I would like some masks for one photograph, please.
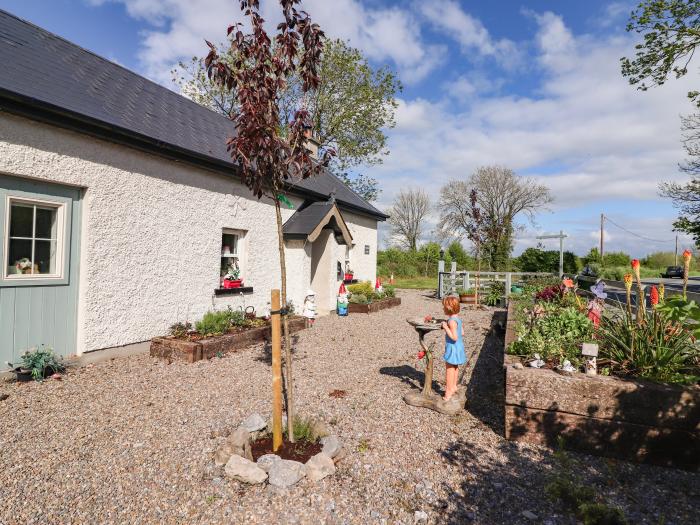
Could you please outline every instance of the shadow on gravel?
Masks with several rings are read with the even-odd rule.
[[[543,495],[551,465],[549,460],[544,461],[529,454],[527,450],[518,450],[514,443],[504,442],[496,446],[498,461],[494,461],[494,449],[478,444],[460,440],[452,444],[441,453],[447,463],[457,470],[461,479],[459,485],[448,490],[447,497],[438,503],[444,510],[439,522],[453,525],[471,523],[496,524],[511,524],[542,523],[542,520],[560,514],[554,523],[561,524],[575,522],[562,516]],[[522,514],[523,510],[533,512],[537,517],[532,522]]]
[[[380,374],[399,378],[404,383],[420,390],[422,387],[425,375],[423,371],[418,370],[408,365],[400,365],[402,366],[387,367],[383,367],[379,369]],[[432,385],[433,390],[437,393],[442,392],[442,388],[436,380],[433,380]]]
[[[272,364],[272,346],[270,341],[265,341],[260,348],[259,354],[255,358],[256,361],[264,363],[271,366]],[[299,334],[293,334],[289,337],[291,338],[292,352],[293,356],[296,352],[296,348],[299,338]],[[283,356],[284,360],[284,348],[282,347]],[[283,347],[285,343],[281,343]]]
[[[500,436],[504,436],[504,382],[503,359],[504,329],[506,317],[506,311],[496,311],[492,318],[490,328],[479,351],[475,362],[470,360],[469,367],[473,367],[472,371],[467,370],[467,374],[471,373],[467,389],[467,410],[474,416]]]

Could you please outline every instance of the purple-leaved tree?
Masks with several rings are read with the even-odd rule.
[[[228,27],[231,56],[237,57],[232,64],[221,60],[216,47],[207,41],[210,51],[204,62],[209,78],[235,93],[240,109],[231,116],[237,134],[227,140],[227,147],[244,183],[258,199],[268,198],[273,201],[276,215],[281,281],[281,305],[287,305],[285,252],[282,228],[281,202],[290,183],[313,176],[321,170],[332,152],[325,152],[321,162],[317,162],[307,149],[305,131],[309,128],[308,113],[305,107],[299,107],[290,122],[280,121],[279,97],[290,77],[295,74],[300,77],[304,94],[313,90],[319,85],[318,71],[323,45],[323,33],[318,25],[312,22],[308,14],[299,9],[300,0],[280,0],[283,21],[279,23],[273,41],[266,30],[260,12],[259,0],[240,0],[240,7],[249,25],[236,23]],[[292,355],[287,317],[283,315],[288,428],[288,440],[294,443],[294,392],[292,370]]]

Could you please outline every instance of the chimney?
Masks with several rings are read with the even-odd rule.
[[[306,137],[305,146],[306,148],[314,159],[318,159],[318,155],[319,149],[320,144],[314,136],[312,130],[311,126],[306,126],[304,130],[304,136]]]

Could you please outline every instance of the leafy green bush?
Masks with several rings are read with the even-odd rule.
[[[528,321],[519,325],[516,329],[517,340],[510,345],[508,353],[530,358],[536,353],[546,362],[559,366],[566,359],[576,366],[582,364],[582,359],[580,353],[580,343],[592,340],[593,336],[593,323],[575,307],[571,306],[563,307],[555,303],[543,303],[537,305],[530,310]]]
[[[607,315],[602,319],[599,335],[601,365],[609,367],[613,374],[635,376],[661,382],[678,383],[696,383],[700,378],[700,351],[692,333],[684,327],[681,322],[672,320],[667,314],[657,310],[648,315],[638,324],[633,315],[625,310],[622,314]]]
[[[395,287],[388,285],[387,285],[383,287],[384,289],[384,293],[387,297],[391,298],[395,297]]]
[[[38,347],[28,350],[21,355],[21,367],[28,370],[31,370],[32,378],[37,381],[43,381],[45,369],[51,369],[53,373],[65,371],[65,366],[60,357],[54,353],[53,349],[43,345],[38,346]]]
[[[210,311],[204,314],[203,318],[195,323],[195,327],[198,333],[204,336],[218,335],[226,333],[231,326],[230,319],[226,311]]]
[[[489,289],[487,293],[484,298],[484,303],[490,306],[497,306],[502,298],[505,294],[505,283],[500,281],[491,281],[489,285]]]
[[[457,293],[460,295],[471,295],[475,294],[475,289],[473,288],[469,288],[463,289],[465,288],[461,288],[457,290]]]
[[[374,292],[374,288],[373,284],[369,281],[363,281],[363,282],[352,284],[347,287],[348,291],[352,294],[360,294],[366,297],[371,297]]]
[[[351,295],[349,299],[349,303],[356,304],[368,304],[369,302],[367,296],[363,294],[356,293]]]

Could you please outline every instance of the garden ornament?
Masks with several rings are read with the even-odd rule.
[[[376,280],[375,285],[375,289],[377,293],[381,293],[383,291],[383,287],[381,283],[381,281],[379,277],[377,277]]]
[[[345,285],[341,282],[338,292],[337,299],[337,314],[340,316],[348,316],[348,305],[349,303],[348,298],[348,294]]]
[[[585,367],[586,375],[592,376],[597,375],[597,365],[598,345],[594,343],[583,343],[582,348],[582,355],[586,358]]]
[[[536,353],[535,353],[533,357],[535,359],[529,362],[529,366],[535,368],[542,368],[545,364],[545,362],[541,359],[540,354]]]
[[[317,314],[315,300],[315,293],[312,289],[308,289],[306,295],[303,307],[303,316],[307,319],[310,326],[313,326]]]
[[[573,366],[569,360],[564,360],[562,365],[561,365],[560,369],[565,372],[575,372],[576,368]]]

